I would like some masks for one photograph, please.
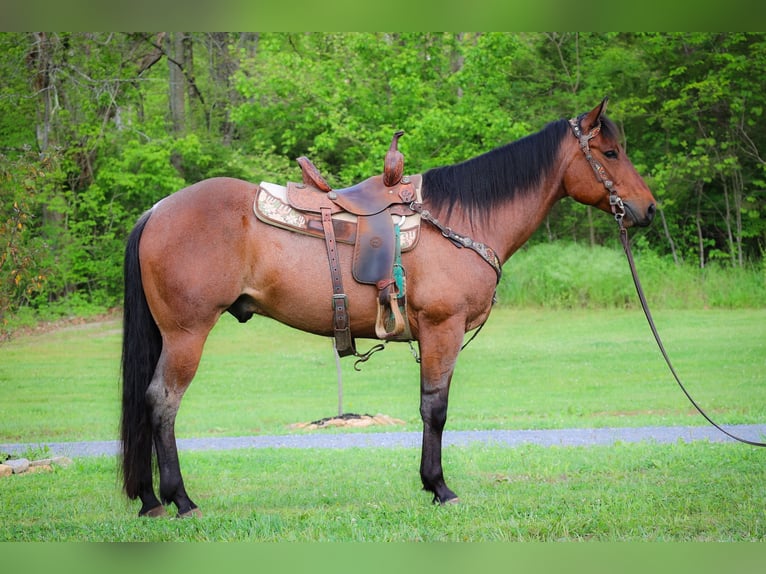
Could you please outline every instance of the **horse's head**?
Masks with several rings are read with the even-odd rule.
[[[655,200],[648,187],[628,158],[619,142],[615,125],[603,115],[606,107],[606,98],[592,110],[570,121],[574,137],[571,141],[572,148],[564,177],[564,186],[567,194],[578,202],[597,207],[623,221],[626,227],[633,225],[646,226],[652,222],[656,209]]]

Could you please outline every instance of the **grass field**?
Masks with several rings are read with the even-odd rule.
[[[460,356],[450,398],[449,429],[602,427],[665,424],[704,424],[670,377],[639,311],[546,311],[497,308],[482,332]],[[337,414],[337,381],[330,341],[286,328],[270,320],[256,318],[242,326],[226,315],[210,335],[198,373],[183,401],[177,424],[177,436],[226,436],[293,432],[288,425]],[[104,440],[116,438],[119,413],[119,384],[120,322],[116,320],[61,329],[46,334],[21,337],[0,346],[0,442]],[[679,374],[699,403],[724,424],[757,423],[766,421],[766,386],[763,377],[766,365],[766,309],[655,312],[655,319]],[[389,414],[408,423],[401,430],[419,430],[418,368],[406,344],[392,344],[357,371],[344,359],[344,412]],[[364,350],[368,341],[358,342]]]
[[[268,450],[181,454],[187,486],[206,514],[200,521],[139,520],[121,495],[113,458],[78,459],[70,468],[0,482],[0,540],[207,540],[276,541],[375,540],[379,541],[642,540],[766,540],[766,452],[737,444],[620,444],[610,447],[562,448],[448,447],[445,451],[445,473],[463,502],[455,507],[433,507],[418,483],[418,449]],[[449,428],[558,428],[663,424],[707,424],[693,410],[668,374],[639,311],[546,311],[497,308],[483,332],[461,355],[451,392]],[[327,431],[293,431],[289,424],[337,414],[337,391],[330,341],[302,334],[260,318],[242,326],[226,316],[211,334],[199,373],[183,402],[177,426],[179,437]],[[116,438],[118,414],[119,320],[112,320],[20,337],[0,347],[0,442],[38,442]],[[766,348],[766,309],[746,310],[666,310],[654,315],[675,365],[695,397],[723,424],[762,423],[766,418]],[[357,373],[344,362],[344,411],[388,414],[407,422],[400,430],[419,430],[417,368],[407,345],[397,344],[376,356]]]
[[[33,541],[129,540],[142,541],[579,541],[763,541],[766,537],[764,453],[751,448],[721,444],[699,443],[671,445],[632,444],[609,447],[553,448],[530,446],[511,449],[499,447],[447,448],[444,453],[448,477],[462,499],[459,505],[432,507],[429,496],[419,489],[417,470],[419,453],[416,449],[300,450],[284,449],[181,454],[187,485],[206,514],[199,520],[182,521],[137,519],[135,504],[127,505],[117,486],[114,461],[104,457],[78,460],[74,466],[48,474],[22,475],[1,483],[0,496],[4,506],[0,540]]]

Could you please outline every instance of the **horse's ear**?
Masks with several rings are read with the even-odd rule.
[[[591,131],[600,125],[602,116],[605,112],[608,100],[606,96],[601,102],[601,103],[583,117],[581,124],[582,129],[587,133]]]

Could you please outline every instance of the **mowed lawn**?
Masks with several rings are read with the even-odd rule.
[[[128,540],[249,541],[763,541],[766,537],[766,450],[741,445],[702,443],[661,445],[647,443],[568,448],[480,446],[444,448],[446,478],[462,498],[458,506],[434,507],[418,482],[419,449],[268,449],[180,454],[187,487],[204,512],[203,519],[188,521],[136,519],[137,506],[122,497],[114,457],[78,458],[72,466],[47,473],[14,476],[0,483],[0,541]],[[518,311],[498,307],[483,332],[461,355],[451,395],[449,428],[558,428],[660,424],[707,424],[691,408],[662,363],[641,315],[633,311]],[[330,341],[298,333],[261,318],[242,326],[227,316],[211,335],[200,370],[181,407],[178,436],[202,436],[335,431],[295,431],[288,425],[337,413],[337,383]],[[21,337],[0,347],[0,443],[115,439],[119,415],[119,321],[115,320]],[[655,315],[677,368],[699,402],[724,424],[764,422],[766,393],[763,383],[766,311],[747,311],[662,311]],[[395,430],[419,430],[417,366],[407,345],[396,343],[364,365],[360,374],[344,361],[344,405],[347,412],[387,414],[406,421]],[[386,431],[382,426],[353,432]]]
[[[705,424],[676,385],[663,362],[640,310],[549,311],[497,308],[479,336],[461,354],[451,388],[448,429],[506,429]],[[289,426],[338,414],[337,376],[330,340],[298,332],[261,317],[242,325],[226,314],[210,335],[197,376],[184,397],[176,425],[178,437],[229,436],[299,432]],[[22,336],[0,346],[0,443],[115,439],[118,431],[120,396],[119,373],[121,323],[117,320],[68,327],[43,334]],[[658,311],[654,316],[677,371],[696,400],[723,424],[766,422],[766,309],[738,310]],[[385,414],[406,422],[396,430],[420,430],[418,367],[407,344],[393,343],[354,372],[352,359],[343,359],[343,411],[361,414]],[[363,350],[373,343],[362,339],[357,344]]]

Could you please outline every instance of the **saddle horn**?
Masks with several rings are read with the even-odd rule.
[[[404,157],[402,153],[398,151],[398,139],[406,132],[402,131],[396,131],[393,136],[392,141],[384,159],[384,184],[388,187],[392,187],[398,184],[402,179],[404,164]]]

